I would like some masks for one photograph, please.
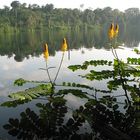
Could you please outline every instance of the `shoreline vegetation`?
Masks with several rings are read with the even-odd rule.
[[[59,48],[57,44],[61,44],[59,40],[63,37],[66,37],[69,43],[70,49],[78,49],[82,46],[86,46],[88,48],[94,47],[99,49],[103,47],[109,50],[107,42],[109,42],[107,35],[108,29],[111,22],[119,24],[120,33],[119,31],[118,41],[125,46],[133,48],[134,47],[138,47],[140,40],[140,27],[139,29],[140,21],[140,12],[138,8],[130,8],[122,12],[117,9],[113,9],[109,7],[102,9],[98,9],[100,8],[94,10],[88,9],[83,10],[82,8],[76,9],[66,9],[68,8],[61,9],[55,8],[53,4],[47,4],[43,6],[35,5],[37,4],[28,5],[25,3],[21,3],[18,1],[13,1],[10,7],[6,6],[2,9],[0,9],[0,54],[1,56],[8,55],[8,57],[15,55],[14,59],[20,63],[25,57],[27,58],[31,55],[37,56],[41,54],[41,50],[39,46],[41,46],[48,39],[48,45],[52,46],[50,50],[50,55],[55,55],[55,50],[58,52]],[[35,53],[32,51],[34,49]],[[18,46],[18,48],[14,46]]]
[[[36,30],[51,30],[55,29],[60,30],[83,30],[85,31],[89,29],[95,30],[93,31],[97,33],[104,31],[111,22],[117,23],[120,25],[120,29],[122,33],[127,33],[127,29],[131,30],[132,33],[136,31],[138,34],[140,29],[136,27],[139,27],[140,19],[140,12],[138,8],[130,8],[122,12],[117,9],[113,9],[109,7],[106,7],[102,9],[97,9],[93,10],[91,9],[87,9],[83,10],[82,8],[71,9],[63,8],[65,9],[59,8],[55,8],[53,4],[47,4],[43,6],[40,6],[36,4],[28,5],[25,3],[21,3],[18,1],[13,1],[10,7],[6,6],[2,9],[0,9],[0,32],[4,33],[15,32],[31,31],[32,32]]]

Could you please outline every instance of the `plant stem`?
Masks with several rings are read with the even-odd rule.
[[[114,48],[112,46],[111,48],[113,56],[117,59],[117,58],[114,52]]]
[[[60,69],[61,68],[64,57],[64,52],[63,52],[60,64],[58,70],[54,79],[53,84],[55,84],[55,82],[58,76]]]
[[[122,87],[125,93],[125,95],[127,99],[129,104],[131,105],[131,103],[129,99],[125,85],[126,82],[123,78],[122,72],[121,72],[123,68],[122,64],[115,49],[114,48],[115,46],[116,48],[116,40],[118,39],[115,39],[114,47],[113,46],[113,42],[111,42],[112,44],[111,48],[112,50],[113,56],[117,59],[118,63],[118,68],[119,66],[118,71],[122,85]],[[125,82],[125,83],[124,84],[124,82]]]
[[[50,83],[53,85],[50,75],[48,69],[47,60],[46,63],[46,70]]]

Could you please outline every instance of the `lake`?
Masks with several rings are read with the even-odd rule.
[[[104,91],[109,91],[107,85],[108,79],[98,80],[96,79],[92,81],[85,78],[82,78],[78,75],[83,75],[93,69],[99,71],[106,69],[112,70],[114,67],[104,66],[94,67],[90,65],[88,70],[82,70],[80,69],[75,72],[70,71],[67,66],[74,65],[81,65],[84,61],[99,60],[104,60],[113,61],[114,57],[108,45],[108,40],[103,39],[101,43],[101,39],[93,37],[94,33],[90,32],[86,33],[80,32],[76,33],[70,32],[42,32],[38,32],[32,33],[20,33],[0,35],[0,66],[1,64],[0,73],[0,102],[1,104],[7,101],[13,101],[7,96],[12,93],[24,90],[28,88],[36,87],[39,83],[27,83],[24,85],[19,87],[14,85],[14,80],[21,78],[31,81],[41,81],[50,82],[46,72],[46,62],[43,55],[43,47],[44,43],[48,44],[50,55],[47,62],[48,66],[53,68],[49,69],[51,80],[54,80],[63,54],[60,50],[63,37],[66,37],[68,44],[69,50],[65,52],[63,62],[56,80],[55,93],[59,92],[62,89],[61,94],[65,94],[63,96],[49,97],[50,95],[40,97],[29,102],[21,104],[17,104],[15,107],[11,106],[11,107],[4,106],[0,107],[0,139],[7,140],[17,139],[18,135],[22,139],[45,139],[49,138],[60,139],[71,139],[78,138],[91,139],[95,137],[99,139],[105,139],[113,137],[116,133],[125,139],[132,138],[133,134],[137,135],[132,139],[138,139],[140,135],[139,136],[140,129],[131,132],[130,129],[135,130],[133,125],[138,119],[138,117],[132,115],[137,110],[139,113],[139,109],[134,110],[133,102],[134,102],[129,90],[128,95],[131,105],[126,106],[126,97],[124,96],[125,92],[123,88],[119,85],[116,90],[112,90],[111,92],[101,92]],[[131,42],[120,39],[121,45],[116,49],[119,59],[127,62],[127,58],[140,58],[140,55],[133,52],[134,48],[138,48],[140,51],[140,46],[138,41],[132,40]],[[93,113],[96,117],[94,119],[88,116],[87,115],[85,120],[78,120],[83,111],[84,113],[92,111],[81,107],[90,99],[101,99],[101,105],[99,106],[93,107]],[[61,86],[63,82],[68,83],[68,82],[81,84],[82,85],[87,85],[96,89],[96,92],[87,88],[83,89],[80,87]],[[101,133],[102,131],[101,126],[103,125],[105,130],[111,129],[107,127],[113,127],[115,134],[106,135]],[[98,123],[96,124],[93,120],[97,117],[100,120],[107,120],[106,122],[110,126],[105,126],[102,124]],[[103,104],[110,108],[106,112],[102,111],[103,108]],[[111,107],[108,106],[103,99],[107,99],[110,103]],[[80,97],[81,93],[87,95],[87,97]],[[118,100],[113,102],[109,101],[114,98]],[[136,84],[134,80],[130,85]],[[111,118],[108,122],[109,116],[115,116]],[[132,127],[127,128],[130,123]],[[60,102],[56,101],[61,97]],[[108,112],[109,115],[102,115]],[[75,95],[79,92],[79,97]],[[71,89],[73,90],[65,91],[67,89]],[[139,84],[139,77],[137,77],[138,82]],[[54,117],[58,115],[58,119]],[[122,130],[123,134],[118,130]],[[103,117],[108,116],[107,119]],[[59,131],[56,130],[60,127]],[[114,111],[111,111],[112,107]],[[32,109],[35,112],[31,112]],[[120,123],[117,121],[123,121]],[[125,123],[129,121],[129,124]],[[59,132],[61,133],[61,138],[60,136]],[[113,108],[114,105],[116,109]]]

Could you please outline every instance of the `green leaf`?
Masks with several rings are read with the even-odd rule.
[[[67,67],[74,72],[75,71],[81,68],[81,65],[72,65]]]
[[[41,85],[31,88],[24,90],[26,91],[21,91],[14,93],[10,94],[9,97],[16,100],[30,100],[40,97],[38,96],[42,96],[50,94],[52,91],[52,85],[50,84],[41,84]]]
[[[111,66],[112,62],[113,61],[101,60],[93,60],[89,61],[86,61],[82,64],[84,65],[72,65],[68,67],[70,70],[75,71],[79,69],[85,70],[89,67],[88,66],[92,65],[90,66],[99,66],[103,65],[101,66],[106,65]]]
[[[22,78],[20,78],[14,81],[14,85],[20,86],[24,86],[22,85],[25,84],[27,81]]]
[[[56,94],[59,95],[65,95],[70,93],[74,95],[75,96],[79,97],[80,98],[85,98],[89,99],[89,97],[85,94],[89,94],[86,92],[81,91],[83,90],[73,89],[66,89],[62,90],[58,90],[60,91]]]

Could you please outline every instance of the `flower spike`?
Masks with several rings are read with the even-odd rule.
[[[61,50],[62,51],[64,52],[67,51],[68,48],[66,38],[64,38],[62,43]]]
[[[44,53],[43,51],[44,57],[47,61],[48,60],[49,54],[47,42],[44,46]]]
[[[114,24],[112,23],[109,29],[108,35],[109,37],[109,39],[113,39],[115,34],[114,29]]]

